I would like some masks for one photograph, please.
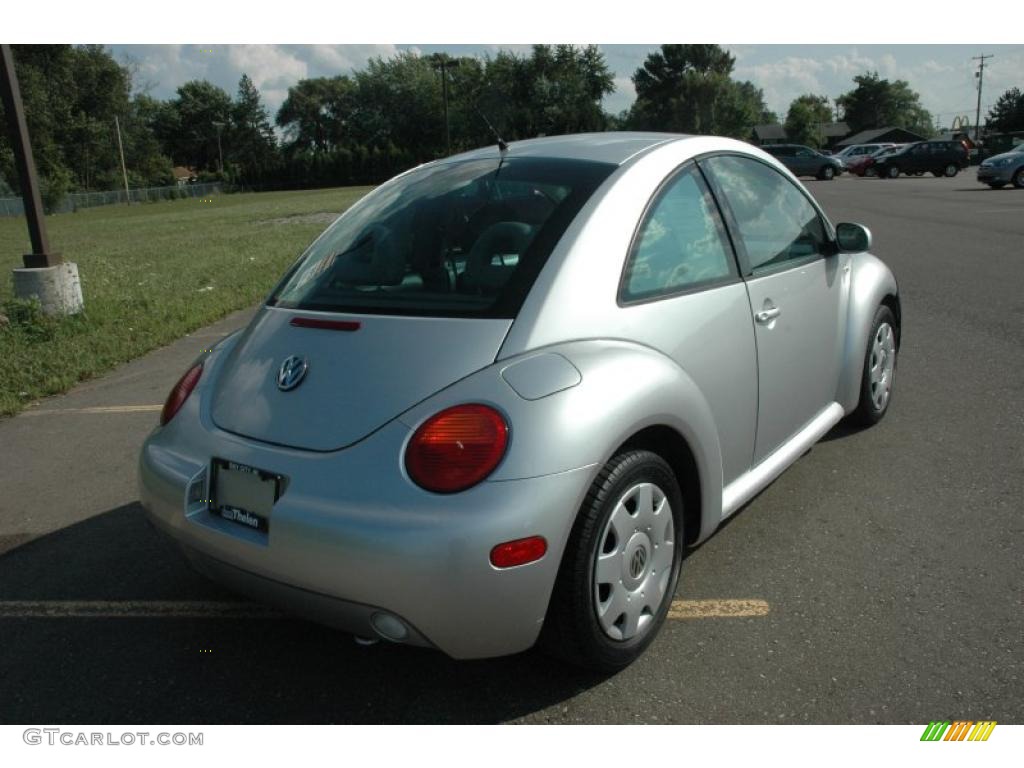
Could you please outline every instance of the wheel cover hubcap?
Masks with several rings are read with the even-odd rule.
[[[891,326],[887,323],[882,323],[877,330],[872,343],[869,371],[870,394],[873,405],[876,411],[884,410],[890,398],[894,375],[896,354],[895,345],[895,337]]]
[[[654,483],[640,483],[626,490],[618,500],[600,538],[594,565],[594,608],[600,624],[606,635],[615,640],[628,640],[644,632],[657,614],[667,596],[673,561],[674,541],[674,524],[672,510],[665,493]]]

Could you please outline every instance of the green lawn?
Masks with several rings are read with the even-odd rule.
[[[368,191],[366,187],[296,192],[219,195],[204,201],[193,199],[127,206],[106,206],[46,218],[52,248],[78,265],[85,302],[85,313],[57,321],[33,315],[29,307],[12,305],[13,285],[10,269],[23,266],[21,255],[31,250],[24,218],[0,218],[0,309],[11,321],[0,328],[0,416],[14,414],[33,399],[65,391],[78,382],[93,377],[263,298],[286,268],[330,221]]]

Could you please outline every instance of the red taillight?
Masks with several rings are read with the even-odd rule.
[[[202,373],[203,366],[200,362],[187,371],[179,380],[172,389],[161,411],[160,425],[164,426],[172,419],[187,399],[198,382]]]
[[[406,450],[405,464],[410,477],[424,489],[440,493],[452,493],[464,490],[480,482],[494,470],[504,455],[508,440],[508,426],[502,415],[492,407],[476,404],[466,404],[447,409],[433,416],[417,429]]]
[[[533,562],[543,557],[547,549],[546,540],[540,536],[532,536],[532,537],[516,540],[497,545],[491,550],[490,561],[496,568],[508,568]]]

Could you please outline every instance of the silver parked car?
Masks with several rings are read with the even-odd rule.
[[[739,140],[662,134],[606,133],[538,139],[483,149],[418,167],[376,188],[331,225],[289,270],[247,327],[199,358],[174,387],[140,458],[140,497],[152,521],[179,542],[196,568],[226,585],[361,636],[430,647],[462,659],[512,654],[538,643],[580,665],[620,669],[647,648],[666,617],[678,583],[683,548],[700,543],[846,416],[866,425],[879,421],[889,408],[900,338],[900,299],[892,272],[869,252],[870,233],[858,224],[832,224],[805,188],[772,156]]]
[[[1024,189],[1024,142],[1009,151],[988,158],[979,165],[977,173],[978,181],[997,189],[1009,184],[1019,189]]]

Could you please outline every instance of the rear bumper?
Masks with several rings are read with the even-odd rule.
[[[538,638],[570,527],[593,476],[591,466],[536,478],[483,483],[463,493],[444,497],[421,490],[404,477],[399,459],[410,429],[396,421],[346,451],[326,453],[305,452],[257,443],[214,429],[197,428],[184,412],[164,428],[155,430],[143,447],[139,468],[140,499],[153,523],[179,543],[199,570],[230,588],[358,635],[377,636],[371,617],[383,611],[399,618],[409,630],[405,643],[436,647],[454,658],[480,658],[516,653],[532,646]],[[217,517],[206,508],[208,468],[212,457],[226,458],[286,476],[288,485],[272,510],[268,532],[256,531]],[[494,544],[533,535],[545,536],[549,552],[539,561],[511,569],[495,569],[488,558]]]

